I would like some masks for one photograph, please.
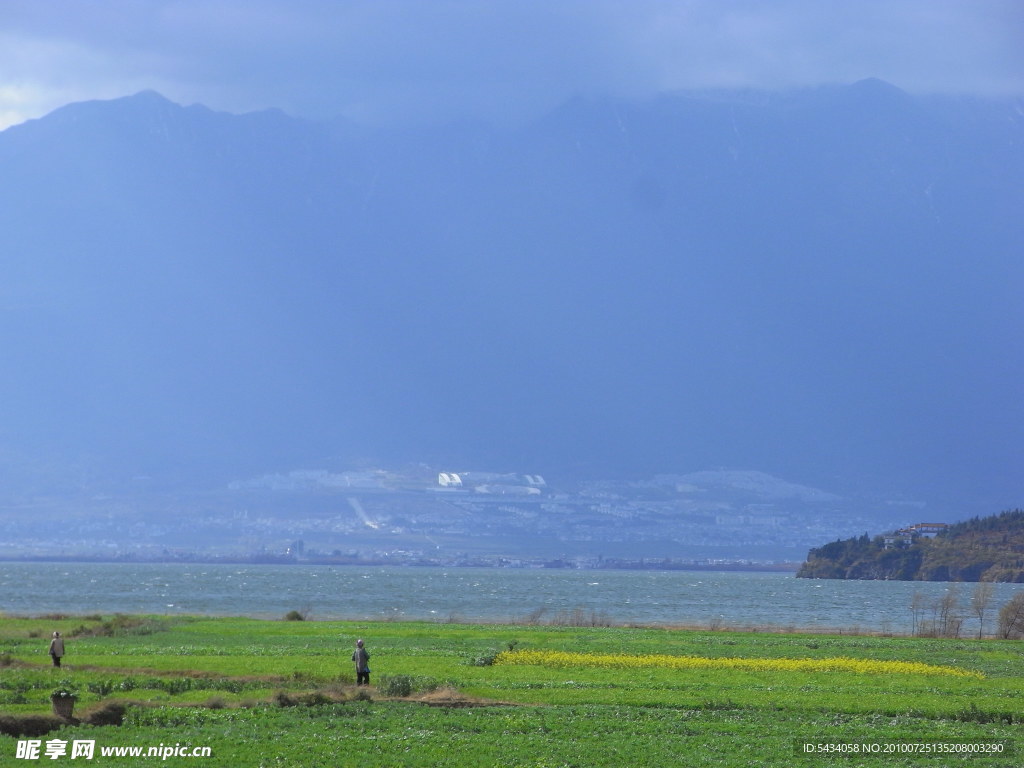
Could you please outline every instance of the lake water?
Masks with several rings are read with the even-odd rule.
[[[617,623],[700,626],[796,628],[814,630],[853,630],[910,633],[915,592],[928,601],[938,600],[950,589],[957,590],[966,619],[963,634],[977,633],[977,622],[968,608],[975,585],[919,582],[805,580],[781,573],[666,571],[617,571],[268,565],[0,563],[0,612],[18,615],[53,613],[131,613],[237,615],[278,619],[291,610],[308,611],[313,619],[409,619],[512,622],[538,615],[541,622],[576,613]],[[986,616],[986,630],[994,629],[998,608],[1024,585],[999,584]]]

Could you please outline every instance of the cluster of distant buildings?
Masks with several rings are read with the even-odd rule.
[[[932,538],[949,526],[945,523],[920,523],[897,530],[893,533],[884,536],[884,548],[889,549],[910,546],[917,537]]]
[[[470,473],[441,472],[438,476],[438,487],[448,489],[458,489],[471,488],[475,493],[505,495],[538,495],[547,484],[541,475],[513,474],[473,473],[471,478]],[[471,485],[472,481],[480,484]]]

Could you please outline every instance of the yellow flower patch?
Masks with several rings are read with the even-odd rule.
[[[520,650],[500,652],[493,663],[497,665],[533,665],[563,668],[650,669],[702,670],[713,669],[730,669],[760,672],[849,672],[861,674],[902,674],[984,678],[981,673],[956,667],[932,665],[919,662],[888,661],[842,657],[815,659],[705,657],[652,654],[639,656],[619,654],[589,654],[540,650]]]

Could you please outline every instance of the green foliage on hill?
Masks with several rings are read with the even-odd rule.
[[[931,581],[987,581],[1024,583],[1024,510],[1018,509],[983,518],[976,518],[951,525],[933,538],[917,535],[905,538],[893,534],[870,537],[866,534],[811,549],[797,576],[807,578],[914,580]]]

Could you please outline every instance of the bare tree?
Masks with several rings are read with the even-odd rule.
[[[978,618],[979,622],[978,638],[981,639],[983,634],[985,615],[991,602],[994,592],[994,585],[990,582],[979,582],[972,595],[970,604],[972,613]]]
[[[1018,592],[1000,609],[998,621],[998,636],[1005,639],[1015,639],[1024,636],[1024,592]]]
[[[944,595],[937,603],[938,613],[937,630],[940,637],[959,637],[960,630],[962,623],[962,618],[959,614],[959,588],[955,584],[950,586]]]
[[[911,602],[912,624],[912,636],[918,636],[921,630],[920,616],[926,605],[926,599],[924,594],[917,589],[913,594]]]

